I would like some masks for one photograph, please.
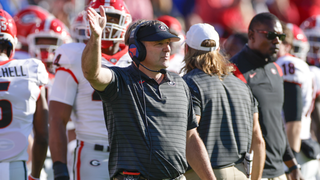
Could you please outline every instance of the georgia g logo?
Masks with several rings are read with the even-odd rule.
[[[100,164],[101,163],[97,160],[92,160],[91,162],[90,160],[90,165],[95,166],[99,166]]]
[[[162,31],[166,31],[167,29],[165,26],[161,25],[160,24],[159,29]]]

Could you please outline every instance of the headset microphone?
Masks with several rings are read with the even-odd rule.
[[[141,67],[142,66],[146,69],[152,72],[160,72],[161,74],[165,74],[168,72],[164,69],[161,69],[157,71],[156,70],[152,70],[148,68],[142,64],[140,62]]]

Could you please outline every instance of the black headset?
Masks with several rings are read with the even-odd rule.
[[[139,62],[145,61],[144,60],[146,56],[146,49],[142,42],[139,39],[138,41],[137,33],[138,33],[140,28],[146,24],[151,22],[150,21],[146,21],[144,22],[139,24],[135,29],[131,31],[129,38],[129,54],[132,59]]]

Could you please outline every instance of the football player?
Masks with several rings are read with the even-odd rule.
[[[103,113],[102,103],[99,96],[84,77],[81,68],[81,55],[85,47],[85,43],[71,43],[60,46],[56,51],[54,64],[58,66],[55,79],[50,96],[49,114],[50,132],[49,142],[53,163],[54,174],[56,180],[70,179],[67,167],[67,146],[66,125],[70,118],[70,114],[75,125],[77,144],[75,151],[75,159],[73,172],[74,180],[83,179],[105,180],[109,178],[108,166],[109,150],[108,136]],[[118,66],[125,67],[131,64],[131,59],[128,53],[128,47],[122,43],[127,28],[131,21],[131,17],[123,0],[101,0],[91,2],[89,6],[99,12],[99,6],[103,4],[107,19],[107,23],[101,40],[102,46],[102,66]],[[85,33],[90,36],[89,24],[87,21],[87,28]]]
[[[300,28],[303,30],[307,37],[310,44],[310,51],[307,51],[307,62],[310,66],[310,69],[314,75],[315,81],[314,92],[315,90],[315,98],[314,109],[312,113],[312,121],[316,125],[312,127],[314,131],[319,143],[320,143],[320,95],[319,97],[320,91],[320,74],[319,63],[320,55],[318,50],[320,50],[320,42],[319,37],[320,39],[319,31],[320,33],[320,27],[318,23],[320,23],[320,16],[312,16],[307,19],[301,24]],[[304,45],[303,47],[301,43],[297,45],[299,49],[303,49]]]
[[[27,40],[29,44],[28,53],[29,51],[30,56],[41,60],[45,66],[48,72],[49,76],[49,82],[45,85],[46,91],[46,98],[49,103],[48,97],[49,92],[50,93],[54,80],[55,74],[54,76],[55,70],[53,64],[54,54],[56,49],[63,44],[72,42],[72,39],[70,35],[67,27],[58,19],[53,16],[49,16],[48,18],[42,21],[35,24],[29,33]],[[52,162],[50,156],[50,151],[48,151],[47,157],[45,161],[44,172],[47,179],[53,179]]]
[[[88,36],[86,35],[87,27],[85,19],[86,12],[85,11],[81,11],[73,20],[71,24],[71,26],[70,30],[71,36],[74,42],[77,42],[86,43],[87,39],[88,41]]]
[[[303,31],[307,37],[310,45],[310,49],[308,53],[307,54],[307,62],[310,66],[310,70],[314,75],[314,91],[315,95],[314,104],[314,108],[311,115],[312,119],[312,130],[319,144],[320,142],[320,95],[319,97],[320,91],[320,67],[319,69],[320,63],[320,34],[319,36],[320,28],[320,15],[316,15],[308,18],[300,25],[300,27]],[[318,172],[318,179],[320,175],[320,172]]]
[[[31,5],[21,10],[13,17],[16,24],[18,30],[17,34],[18,42],[16,49],[16,51],[14,57],[15,59],[19,59],[30,58],[29,51],[28,53],[29,44],[27,40],[27,36],[31,33],[32,28],[38,23],[39,23],[44,20],[50,16],[52,16],[48,11],[40,7],[40,6]]]
[[[72,42],[72,38],[70,36],[68,28],[58,19],[52,16],[51,16],[41,22],[36,24],[33,28],[30,33],[27,37],[29,44],[29,53],[32,57],[40,59],[45,64],[46,68],[49,73],[49,82],[46,87],[47,89],[46,96],[48,100],[48,94],[50,94],[51,87],[53,83],[54,79],[55,69],[53,65],[54,54],[56,49],[63,44]]]
[[[284,118],[286,122],[286,131],[290,146],[298,162],[301,166],[301,170],[302,176],[306,179],[310,179],[315,178],[316,172],[317,174],[318,163],[306,158],[301,149],[301,141],[311,138],[311,133],[310,129],[311,125],[311,111],[312,113],[314,95],[313,90],[313,75],[309,68],[308,64],[304,60],[299,58],[306,58],[304,54],[298,52],[297,47],[294,51],[298,58],[291,55],[293,46],[295,48],[298,40],[307,40],[302,30],[297,26],[293,24],[283,24],[283,30],[287,37],[280,46],[279,51],[279,57],[276,63],[281,67],[282,67],[284,83],[285,99],[283,108],[284,112]]]
[[[28,180],[38,179],[45,159],[48,145],[48,124],[47,117],[48,109],[43,86],[48,82],[48,74],[43,63],[39,60],[31,58],[18,60],[12,59],[14,55],[14,50],[17,43],[17,31],[15,23],[12,17],[5,10],[0,10],[0,20],[1,24],[0,33],[0,64],[1,68],[0,77],[0,107],[1,111],[0,128],[0,137],[1,141],[0,156],[0,179],[13,180],[27,179],[26,163],[28,156],[27,150],[28,144],[28,137],[33,128],[34,140],[32,150],[32,170]]]

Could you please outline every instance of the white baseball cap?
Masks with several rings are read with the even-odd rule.
[[[212,51],[216,50],[219,46],[219,34],[218,34],[213,26],[209,24],[205,23],[200,23],[192,25],[186,35],[186,40],[184,41],[188,44],[187,45],[194,49],[198,50],[207,51]],[[216,47],[205,47],[201,46],[202,42],[207,39],[214,40],[216,43]]]

